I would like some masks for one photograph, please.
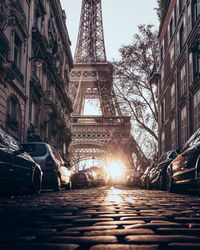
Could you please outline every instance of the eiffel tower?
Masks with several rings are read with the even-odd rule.
[[[78,38],[75,52],[74,67],[70,75],[70,96],[72,100],[74,112],[71,119],[72,141],[70,145],[69,150],[71,157],[71,161],[72,165],[83,160],[90,159],[98,159],[105,160],[107,157],[115,154],[115,157],[119,157],[129,159],[131,158],[130,154],[125,156],[124,153],[124,148],[130,135],[130,130],[131,126],[130,121],[130,117],[123,116],[117,101],[113,88],[113,69],[112,64],[107,61],[106,56],[103,31],[102,16],[101,0],[82,0],[82,5],[79,30]],[[85,105],[87,100],[99,100],[100,106],[100,115],[84,115],[84,111]]]

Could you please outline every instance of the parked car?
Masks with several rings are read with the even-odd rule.
[[[23,143],[22,145],[25,151],[40,165],[43,172],[43,175],[42,188],[51,188],[56,191],[60,190],[62,186],[66,188],[66,189],[70,189],[71,187],[71,171],[68,163],[65,163],[64,161],[57,150],[50,145],[46,143],[40,142],[30,142],[26,143]]]
[[[97,186],[97,181],[96,174],[94,173],[95,172],[90,169],[87,169],[82,171],[85,172],[88,178],[91,185],[89,186]]]
[[[141,176],[141,172],[137,171],[133,172],[133,173],[128,175],[127,180],[127,186],[131,187],[136,186],[141,186],[141,179],[140,181]]]
[[[146,179],[147,185],[147,189],[156,188],[162,190],[164,190],[166,187],[166,171],[168,166],[172,161],[174,159],[177,157],[177,153],[173,150],[171,150],[166,152],[159,157],[158,161],[154,162],[153,166],[152,167],[147,176],[147,181]]]
[[[152,165],[151,165],[147,167],[142,175],[140,179],[141,185],[141,187],[145,188],[146,190],[147,186],[147,180],[148,174],[150,171],[152,167]]]
[[[32,192],[36,193],[40,193],[41,189],[42,177],[42,172],[39,165],[26,153],[18,142],[10,135],[2,129],[0,127],[0,190],[3,191],[10,190],[14,191],[18,189],[27,189]]]
[[[167,169],[166,182],[166,190],[170,191],[177,185],[184,185],[191,186],[198,185],[199,187],[200,179],[200,129],[198,129],[189,139],[184,145],[181,150],[176,150],[179,154],[171,163],[168,167]]]
[[[91,179],[89,177],[86,172],[82,171],[79,172],[75,173],[74,173],[71,178],[72,186],[72,188],[78,188],[91,187],[92,185]]]

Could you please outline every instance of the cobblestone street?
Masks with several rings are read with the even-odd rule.
[[[55,192],[44,192],[39,195],[18,195],[10,197],[1,197],[0,202],[0,215],[1,219],[0,228],[0,249],[51,249],[90,249],[94,250],[101,249],[166,249],[200,248],[200,197],[188,195],[171,193],[167,193],[163,191],[153,191],[130,189],[123,187],[102,187],[98,188]]]

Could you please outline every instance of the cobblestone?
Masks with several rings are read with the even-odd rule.
[[[119,249],[119,250],[134,249],[200,249],[200,197],[198,196],[170,193],[162,191],[144,190],[138,190],[122,187],[102,187],[98,188],[55,192],[43,192],[39,195],[28,195],[0,196],[0,250],[13,249],[18,250],[47,250],[72,250],[77,249],[106,250]]]

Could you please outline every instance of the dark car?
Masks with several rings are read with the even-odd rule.
[[[159,157],[158,161],[154,162],[154,163],[151,169],[148,174],[147,179],[147,189],[156,188],[162,190],[164,190],[166,187],[166,171],[169,164],[177,157],[177,153],[173,150],[171,150],[166,152]]]
[[[145,170],[140,179],[141,186],[144,188],[147,188],[147,182],[148,174],[150,171],[152,167],[152,165],[150,166],[148,166]]]
[[[10,190],[15,191],[19,189],[27,189],[35,193],[40,193],[41,189],[42,176],[42,172],[39,165],[26,153],[18,142],[10,135],[2,129],[0,127],[0,190],[3,191]]]
[[[43,172],[43,176],[42,187],[45,188],[51,188],[55,190],[55,191],[59,191],[63,185],[66,189],[70,189],[71,187],[71,172],[69,164],[64,161],[57,150],[49,144],[41,142],[29,142],[27,143],[23,143],[22,145],[25,151],[40,165]]]
[[[91,179],[90,178],[86,172],[82,171],[81,171],[79,172],[78,172],[72,175],[71,180],[72,184],[72,188],[78,188],[91,187],[92,185]]]
[[[190,138],[184,145],[181,150],[177,150],[179,154],[171,163],[168,167],[167,170],[166,188],[169,192],[170,191],[177,185],[184,185],[188,187],[190,186],[194,186],[198,185],[199,187],[200,177],[200,129],[198,129]]]
[[[127,180],[127,186],[131,187],[136,186],[141,186],[141,179],[140,181],[141,176],[141,172],[137,171],[133,172],[133,173],[128,175]]]

